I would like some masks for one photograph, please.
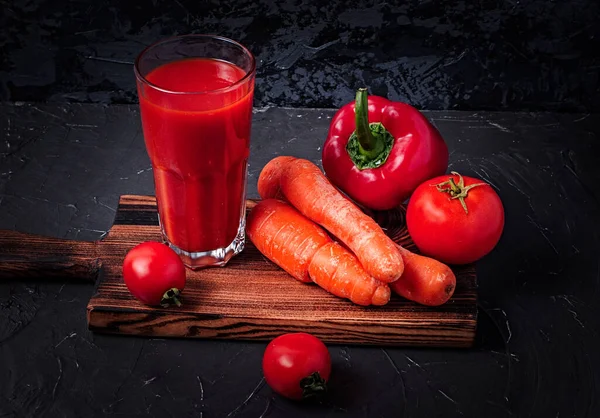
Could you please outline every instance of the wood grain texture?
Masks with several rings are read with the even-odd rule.
[[[0,278],[5,279],[51,279],[60,280],[69,279],[93,283],[97,278],[100,267],[97,251],[97,242],[67,240],[37,235],[26,234],[9,230],[1,230],[0,235]]]
[[[393,294],[391,302],[383,307],[361,307],[331,295],[315,285],[299,283],[265,257],[248,241],[245,250],[226,266],[187,272],[187,284],[182,296],[183,306],[164,309],[144,306],[130,295],[121,278],[121,263],[127,251],[144,240],[161,240],[154,197],[138,196],[122,196],[113,227],[104,240],[98,243],[98,251],[103,264],[103,272],[95,294],[89,302],[87,316],[89,327],[92,331],[160,337],[190,337],[247,340],[268,340],[286,332],[307,331],[330,343],[382,345],[383,346],[424,346],[469,347],[473,344],[477,318],[475,269],[471,266],[456,268],[457,286],[454,296],[447,304],[436,308],[421,306]],[[404,211],[372,213],[372,215],[393,239],[408,248],[415,250],[404,225]],[[248,201],[249,209],[255,202]]]

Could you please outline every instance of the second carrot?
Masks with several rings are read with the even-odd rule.
[[[346,245],[356,256],[367,273],[376,279],[386,283],[394,282],[402,275],[404,266],[402,257],[395,243],[386,235],[378,224],[338,191],[329,181],[318,167],[310,161],[302,159],[295,159],[283,164],[281,175],[281,189],[286,199],[304,215],[326,229]]]

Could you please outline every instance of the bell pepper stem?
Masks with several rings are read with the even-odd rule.
[[[357,91],[354,108],[356,128],[348,140],[346,147],[346,151],[356,167],[360,170],[377,168],[385,164],[390,154],[394,144],[394,138],[389,131],[388,132],[381,122],[375,122],[369,123],[369,109],[367,88],[361,88]]]
[[[360,145],[360,152],[368,158],[373,159],[377,157],[385,149],[385,144],[381,137],[373,135],[369,124],[368,113],[368,94],[366,88],[359,88],[356,95],[355,102],[355,112],[356,130],[355,132]]]

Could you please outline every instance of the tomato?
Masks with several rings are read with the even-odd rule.
[[[186,273],[184,264],[176,253],[166,245],[158,242],[149,241],[137,245],[127,253],[123,265],[123,276],[125,283],[132,295],[142,302],[148,305],[158,305],[167,306],[171,303],[180,304],[178,297],[184,288],[186,280]]]
[[[288,333],[280,336],[271,341],[268,345],[263,356],[263,374],[268,385],[276,392],[285,397],[295,400],[314,398],[323,395],[326,391],[326,384],[329,378],[331,370],[331,360],[329,352],[324,343],[315,336],[305,333]]]
[[[501,237],[504,226],[504,209],[500,198],[491,186],[476,178],[464,177],[452,171],[452,175],[439,176],[420,185],[411,196],[407,209],[407,225],[409,233],[422,254],[431,257],[448,264],[466,264],[474,262],[489,253],[496,245]]]

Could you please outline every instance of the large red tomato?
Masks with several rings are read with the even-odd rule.
[[[274,391],[285,397],[296,400],[319,397],[326,392],[326,383],[329,378],[331,370],[331,360],[329,352],[324,343],[315,336],[305,333],[288,333],[280,336],[271,341],[268,345],[263,356],[263,371],[266,382]]]
[[[501,200],[491,186],[475,178],[462,176],[453,171],[452,175],[443,175],[424,182],[415,191],[410,199],[407,210],[407,225],[410,235],[422,254],[431,257],[448,264],[466,264],[474,262],[489,253],[498,243],[504,227],[504,210]]]

